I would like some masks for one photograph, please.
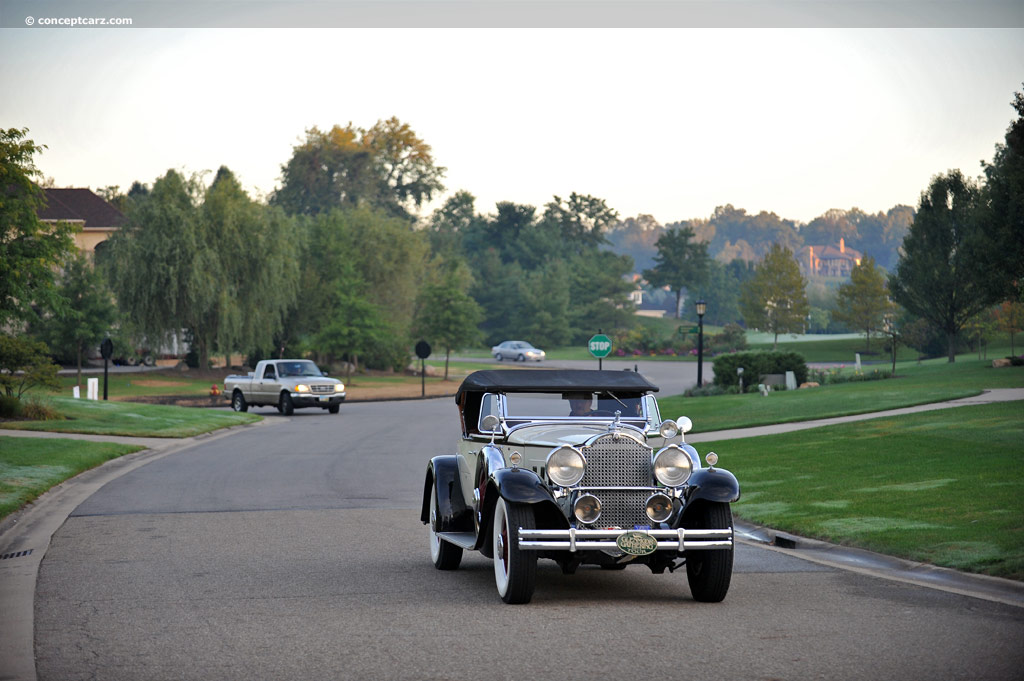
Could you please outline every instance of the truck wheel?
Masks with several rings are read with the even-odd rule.
[[[694,600],[701,602],[719,602],[724,599],[729,588],[733,569],[733,549],[701,550],[685,552],[687,575],[690,588]],[[732,527],[732,514],[728,503],[698,500],[687,510],[683,519],[683,526],[688,529],[720,529]]]
[[[328,406],[328,412],[331,414],[335,414],[339,413],[340,408],[340,404],[336,404]]]
[[[518,548],[518,528],[534,529],[535,523],[532,511],[526,504],[506,503],[503,498],[499,498],[495,507],[492,534],[493,538],[494,568],[497,589],[504,602],[510,604],[521,604],[530,602],[535,587],[537,560],[537,553],[533,551],[525,551]]]
[[[233,394],[232,399],[232,407],[235,412],[247,412],[248,408],[248,405],[241,391],[236,390]]]
[[[282,392],[280,396],[278,409],[283,414],[287,416],[293,414],[294,410],[294,406],[290,395],[286,392]]]
[[[432,485],[430,504],[430,520],[428,526],[430,553],[432,561],[438,570],[454,570],[458,568],[463,555],[463,549],[440,538],[435,529],[437,521],[437,509],[436,486]]]

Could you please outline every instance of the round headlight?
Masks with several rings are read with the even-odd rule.
[[[582,479],[585,469],[585,460],[581,452],[569,446],[562,446],[552,451],[547,458],[547,471],[549,479],[556,485],[566,487],[574,485]]]
[[[692,461],[685,451],[675,445],[670,445],[656,454],[653,467],[655,476],[659,482],[666,486],[677,487],[685,484],[692,472]]]
[[[670,517],[673,509],[671,498],[664,494],[660,493],[655,493],[646,501],[646,512],[649,518],[655,522],[664,522]]]
[[[659,428],[659,432],[662,437],[666,439],[670,439],[674,437],[679,433],[679,429],[676,423],[669,419],[662,422]]]
[[[344,384],[342,383],[337,383],[339,384],[335,384],[334,389],[335,392],[338,393],[344,392]]]
[[[597,521],[601,514],[601,504],[598,498],[589,494],[582,494],[576,501],[574,505],[574,516],[582,523],[587,524],[591,524]]]

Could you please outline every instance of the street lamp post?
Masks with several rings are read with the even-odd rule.
[[[698,300],[695,305],[698,316],[698,358],[697,381],[698,388],[702,387],[703,383],[702,373],[703,365],[703,317],[706,311],[706,302],[703,300]]]

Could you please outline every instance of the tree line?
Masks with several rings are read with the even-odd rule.
[[[115,335],[121,348],[162,347],[175,335],[186,342],[195,365],[205,367],[213,355],[312,355],[325,362],[345,360],[349,367],[405,368],[415,339],[425,338],[446,355],[461,347],[522,337],[544,346],[580,344],[597,330],[629,329],[634,323],[630,294],[638,268],[650,290],[671,290],[677,315],[684,296],[708,301],[708,321],[733,320],[778,334],[806,330],[813,322],[814,306],[793,255],[802,243],[842,239],[869,254],[835,293],[837,319],[868,335],[884,329],[920,345],[941,334],[951,359],[958,339],[978,325],[979,314],[1001,304],[1001,321],[1016,329],[1024,279],[1022,201],[1024,102],[1018,92],[1013,103],[1017,116],[978,181],[953,170],[935,177],[914,209],[902,205],[874,216],[855,211],[832,211],[806,225],[724,206],[709,218],[659,226],[648,215],[624,220],[603,199],[583,194],[555,195],[542,207],[500,201],[492,212],[479,211],[470,192],[456,191],[427,217],[418,217],[420,208],[443,190],[444,168],[436,164],[430,147],[396,117],[363,129],[351,124],[324,132],[312,127],[282,166],[281,185],[264,202],[249,196],[231,170],[222,166],[211,179],[170,169],[150,185],[138,181],[125,193],[112,186],[100,192],[126,214],[126,223],[97,254],[95,265],[74,254],[71,225],[42,225],[35,214],[45,201],[34,159],[42,150],[20,129],[0,130],[3,203],[0,207],[0,323],[7,332],[6,348],[21,337],[32,352],[80,358],[105,335]],[[637,267],[627,244],[654,248],[644,267]],[[10,394],[11,349],[0,362]]]

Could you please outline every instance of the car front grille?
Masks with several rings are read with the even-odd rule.
[[[584,447],[582,451],[587,463],[586,471],[580,484],[580,488],[611,487],[639,487],[644,489],[635,490],[627,489],[605,490],[595,489],[590,491],[601,501],[602,511],[596,526],[632,528],[637,525],[651,525],[645,511],[645,503],[651,492],[649,488],[653,485],[651,457],[652,449],[629,435],[610,433],[597,438],[589,447]]]
[[[333,384],[329,385],[310,385],[311,392],[316,393],[334,393],[335,389]]]

